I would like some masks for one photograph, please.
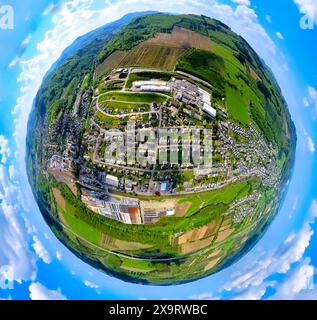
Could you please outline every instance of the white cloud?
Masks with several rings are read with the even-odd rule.
[[[313,288],[304,289],[294,296],[293,300],[314,300],[315,302],[317,295],[317,288],[315,284]]]
[[[283,63],[282,66],[282,68],[285,70],[283,71],[289,72],[289,67],[287,63]]]
[[[7,168],[0,164],[0,241],[1,245],[0,256],[0,266],[6,266],[9,272],[4,275],[6,280],[13,281],[20,283],[23,281],[29,281],[34,279],[36,274],[35,255],[31,253],[27,245],[28,239],[28,234],[20,214],[24,210],[21,206],[23,203],[23,196],[17,184],[10,179],[10,175]]]
[[[310,86],[308,86],[308,92],[310,99],[311,99],[316,102],[317,102],[317,91],[314,87]]]
[[[21,59],[22,58],[18,55],[14,57],[10,62],[8,66],[9,69],[11,69],[15,67],[16,65],[20,63]],[[24,48],[29,44],[32,39],[32,34],[29,34],[21,43],[20,47],[23,48]]]
[[[251,4],[250,0],[231,0],[232,2],[238,4],[248,6],[252,5]]]
[[[314,0],[294,0],[294,2],[298,7],[300,11],[302,14],[307,16],[313,23],[317,24],[317,2]]]
[[[60,289],[54,290],[50,290],[38,282],[33,282],[29,287],[30,294],[30,298],[33,300],[66,300],[66,297],[62,294]]]
[[[303,98],[303,103],[305,107],[309,107],[310,106],[314,107],[313,114],[316,114],[317,112],[317,92],[316,88],[310,85],[307,88],[307,96]],[[316,118],[316,116],[313,117]]]
[[[42,243],[36,235],[34,235],[33,238],[33,242],[32,246],[36,253],[46,264],[50,264],[51,262],[51,258],[48,252]]]
[[[315,151],[315,145],[313,139],[309,136],[306,137],[307,141],[307,145],[309,152],[314,153]]]
[[[11,150],[10,152],[9,143],[6,137],[2,135],[0,135],[0,163],[5,164],[10,156]]]
[[[302,101],[304,106],[307,107],[311,106],[310,105],[310,104],[307,97],[304,97]]]
[[[8,169],[10,180],[15,181],[17,177],[17,172],[15,166],[11,165],[10,165]]]
[[[85,286],[86,286],[93,289],[98,289],[99,287],[99,286],[90,281],[87,280],[84,282]]]
[[[310,153],[314,153],[315,151],[315,144],[312,137],[307,133],[306,129],[303,129],[303,137],[304,141],[303,142],[303,146],[304,150],[310,152]]]
[[[21,46],[27,46],[30,42],[32,39],[32,34],[30,34],[22,41]]]
[[[288,299],[286,300],[294,299],[301,291],[306,290],[311,288],[313,283],[314,267],[310,263],[310,259],[304,259],[295,269],[291,271],[289,275],[285,278],[283,282],[276,286],[276,293],[270,299]]]
[[[266,21],[271,24],[272,22],[272,18],[268,13],[265,17]]]
[[[292,219],[295,212],[297,211],[300,198],[298,197],[300,196],[296,196],[293,201],[293,203],[290,211],[288,216],[290,220],[291,219]]]
[[[241,292],[233,297],[232,300],[260,300],[264,295],[266,293],[267,287],[271,286],[265,282],[264,284],[252,287],[248,289]]]
[[[258,23],[258,17],[254,10],[246,6],[241,5],[237,7],[237,8],[233,15],[238,19],[230,24],[234,30],[246,38],[246,39],[254,48],[258,52],[260,52],[261,56],[265,59],[268,64],[271,60],[272,56],[274,56],[276,52],[276,47],[273,41],[268,35],[262,26]]]
[[[278,38],[279,39],[283,41],[284,41],[284,37],[281,32],[276,32],[276,35]]]
[[[42,14],[43,16],[47,16],[55,14],[60,10],[61,10],[64,4],[60,3],[50,3],[43,12]]]
[[[193,300],[213,300],[215,299],[212,294],[211,292],[205,292],[207,293],[198,294],[189,296],[188,299]]]
[[[53,11],[55,6],[54,3],[50,3],[47,7],[43,12],[42,15],[45,16],[49,15]]]
[[[20,61],[20,57],[16,56],[11,60],[11,61],[8,66],[9,69],[10,67],[10,69],[16,66]]]
[[[58,250],[56,253],[56,257],[58,261],[61,261],[62,259],[62,255]]]

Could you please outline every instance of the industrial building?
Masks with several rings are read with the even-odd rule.
[[[119,181],[117,177],[110,175],[106,175],[106,178],[105,178],[107,186],[117,189],[119,185]]]
[[[128,198],[122,198],[120,202],[115,201],[110,198],[104,201],[97,198],[90,194],[84,193],[81,198],[82,202],[91,210],[110,219],[111,219],[127,224],[142,224],[140,208],[138,201]]]
[[[146,224],[153,224],[159,221],[159,218],[165,216],[174,216],[175,214],[175,210],[173,209],[169,209],[171,210],[163,210],[159,211],[153,210],[147,210],[142,212],[143,223]]]
[[[215,118],[216,116],[216,109],[213,108],[211,104],[211,94],[201,88],[198,89],[198,90],[202,105],[202,110],[212,117]]]
[[[215,118],[216,116],[216,109],[213,108],[213,106],[212,108],[210,104],[206,104],[206,102],[203,106],[202,110],[208,114],[212,117]]]
[[[171,92],[171,87],[168,83],[168,82],[155,79],[151,80],[143,81],[135,81],[133,84],[132,90],[134,91],[149,92],[162,92],[167,93]]]

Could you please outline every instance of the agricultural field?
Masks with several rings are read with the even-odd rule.
[[[161,103],[164,102],[169,99],[167,96],[161,94],[149,93],[134,93],[130,92],[112,91],[113,92],[108,92],[100,96],[99,99],[100,102],[107,101],[111,101],[131,103],[147,103],[149,104],[153,102]]]
[[[123,51],[116,51],[108,57],[105,61],[96,68],[96,74],[97,78],[101,77],[103,75],[108,73],[113,69],[120,66],[122,61],[126,55],[127,53]]]
[[[224,61],[222,57],[210,52],[195,49],[191,49],[179,60],[177,64],[176,69],[191,74],[200,78],[209,83],[213,86],[218,88],[222,90],[225,82],[225,76]]]
[[[177,202],[181,204],[184,203],[191,203],[191,205],[188,209],[186,213],[187,216],[190,216],[194,214],[199,210],[209,205],[222,203],[224,204],[233,202],[236,199],[242,198],[251,192],[252,188],[252,183],[246,181],[233,185],[229,185],[221,189],[213,191],[201,193],[201,194],[190,195],[186,197],[181,197],[183,198]]]
[[[155,45],[157,46],[174,47],[186,49],[194,48],[207,51],[212,51],[212,43],[210,38],[199,33],[190,30],[175,26],[171,32],[172,33],[157,33],[154,38],[152,38],[144,42],[143,44],[152,46]]]
[[[238,91],[228,86],[226,88],[226,92],[228,111],[232,118],[236,121],[238,121],[243,124],[248,125],[250,122],[250,117],[249,106]]]
[[[113,81],[102,82],[98,87],[98,92],[100,95],[109,91],[118,90],[122,89],[124,85],[124,81],[122,80],[111,80]]]
[[[62,220],[68,228],[72,230],[73,233],[82,237],[93,244],[99,245],[101,238],[101,233],[90,225],[80,220],[76,219],[75,214],[75,208],[64,198],[59,190],[55,189],[53,191],[55,199],[57,203],[58,212]]]
[[[96,119],[102,122],[111,126],[113,125],[115,120],[116,120],[115,118],[108,115],[98,110],[96,113]]]
[[[235,185],[232,190],[228,188],[198,194],[179,199],[179,197],[168,197],[167,202],[160,198],[162,208],[168,206],[168,202],[177,202],[180,204],[186,203],[191,205],[185,218],[176,218],[171,217],[162,219],[157,225],[148,226],[150,232],[154,235],[163,231],[166,234],[173,236],[177,233],[188,229],[188,224],[187,220],[190,221],[194,229],[189,231],[178,240],[179,245],[189,242],[200,240],[215,234],[216,228],[222,220],[218,213],[221,210],[222,202],[228,202],[247,195],[249,191],[248,187],[250,183],[246,182]],[[55,199],[57,203],[58,211],[66,225],[77,235],[86,239],[92,244],[98,246],[114,246],[119,250],[123,252],[131,250],[136,251],[150,248],[152,241],[144,242],[141,235],[144,230],[144,226],[131,226],[131,231],[134,230],[135,241],[131,241],[131,234],[125,234],[123,230],[127,227],[122,225],[122,232],[116,233],[116,237],[109,235],[106,230],[102,231],[99,227],[90,225],[83,221],[77,224],[78,215],[76,213],[76,206],[72,202],[77,203],[77,201],[72,193],[66,193],[65,187],[61,190],[55,188],[53,191]],[[111,220],[104,218],[107,224],[120,226]],[[149,207],[152,207],[153,200],[144,198],[143,204],[149,201]],[[193,214],[194,211],[201,210],[200,214]],[[175,247],[174,250],[179,250]],[[71,201],[67,198],[73,199]]]
[[[59,101],[57,98],[52,105],[49,112],[50,113],[49,118],[49,124],[52,125],[55,121],[58,115],[60,110],[59,109]]]
[[[147,249],[152,247],[150,245],[134,242],[125,241],[116,239],[105,234],[102,234],[101,244],[102,246],[106,246],[111,249],[116,250],[123,251],[134,251]]]
[[[154,68],[169,71],[173,71],[180,57],[185,53],[187,49],[179,48],[168,47],[156,45],[151,45],[141,44],[133,49],[122,59],[121,64],[123,66],[129,66],[149,68]]]
[[[97,77],[99,77],[117,67],[128,67],[132,66],[137,67],[142,67],[173,71],[180,57],[187,52],[188,49],[194,48],[207,51],[212,51],[212,42],[208,37],[198,33],[175,26],[170,33],[158,33],[152,38],[145,41],[128,51],[122,51],[118,50],[113,52],[108,58],[99,65],[96,71]]]

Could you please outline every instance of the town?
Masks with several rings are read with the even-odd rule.
[[[168,80],[163,80],[159,71],[151,72],[158,77],[139,80],[138,73],[150,72],[131,68],[113,70],[100,87],[95,90],[92,105],[94,113],[84,134],[84,153],[81,161],[76,164],[80,166],[80,173],[77,180],[71,173],[76,162],[76,155],[77,146],[70,143],[61,155],[53,154],[48,165],[50,172],[72,188],[75,182],[80,186],[82,202],[90,209],[99,214],[126,224],[155,224],[161,216],[175,216],[175,202],[169,201],[163,204],[151,199],[186,195],[214,190],[253,177],[259,177],[265,187],[277,188],[279,171],[275,159],[277,155],[275,147],[265,141],[253,124],[246,128],[232,122],[228,117],[225,106],[213,102],[209,84],[188,74],[180,73],[175,74]],[[252,214],[254,201],[261,196],[256,193],[232,204],[235,215],[234,222],[239,224],[247,214]],[[130,77],[137,79],[129,84]],[[147,197],[153,201],[145,201]]]

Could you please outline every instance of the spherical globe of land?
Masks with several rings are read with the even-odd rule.
[[[155,14],[146,15],[138,14],[129,15],[114,23],[105,26],[79,39],[65,51],[46,77],[37,95],[28,128],[28,171],[30,183],[42,214],[57,238],[82,260],[111,275],[127,281],[158,285],[177,284],[198,279],[219,271],[235,261],[249,250],[261,236],[277,213],[293,163],[296,136],[286,103],[273,75],[246,41],[221,22],[204,16]]]

